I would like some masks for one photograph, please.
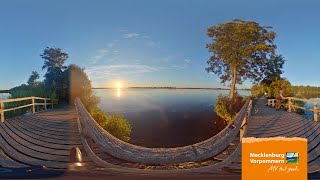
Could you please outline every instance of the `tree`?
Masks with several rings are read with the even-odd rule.
[[[286,61],[282,55],[271,55],[271,56],[266,62],[264,73],[265,76],[261,83],[265,85],[270,86],[272,82],[276,81],[276,80],[281,78],[281,74],[283,73],[282,69],[285,62]]]
[[[272,97],[277,97],[277,95],[281,89],[283,92],[283,96],[292,96],[292,91],[291,84],[287,79],[283,78],[282,78],[280,79],[279,79],[271,83],[270,87],[272,92],[270,93],[274,96]]]
[[[40,77],[37,71],[32,71],[32,73],[29,78],[27,84],[28,82],[28,84],[31,88],[35,87],[38,83],[36,80],[40,78]]]
[[[241,84],[244,80],[249,79],[257,82],[262,80],[264,69],[267,59],[267,57],[274,53],[276,46],[272,43],[277,35],[272,31],[268,31],[272,27],[266,26],[261,26],[257,23],[252,21],[245,21],[236,19],[236,20],[208,28],[207,35],[212,39],[212,43],[207,44],[206,48],[213,53],[209,60],[207,62],[209,66],[206,69],[208,73],[212,72],[220,77],[222,83],[226,83],[227,81],[231,81],[230,95],[229,97],[231,100],[234,96],[236,84]]]
[[[52,48],[46,47],[43,52],[40,56],[44,59],[44,64],[42,68],[42,70],[47,69],[44,82],[47,90],[52,92],[56,94],[59,99],[65,99],[66,97],[65,90],[66,86],[63,82],[63,70],[67,67],[63,65],[68,58],[68,54],[64,52],[63,52],[61,48]]]
[[[67,67],[67,68],[64,72],[64,84],[66,84],[66,91],[68,100],[70,104],[73,104],[75,97],[79,97],[87,109],[90,111],[91,108],[96,107],[96,106],[99,102],[99,98],[95,96],[92,90],[92,87],[91,82],[84,70],[86,70],[85,69],[78,66],[79,65],[72,64]]]
[[[55,68],[64,69],[67,67],[63,65],[68,58],[68,54],[64,52],[63,52],[61,48],[52,48],[46,47],[43,52],[40,56],[44,59],[44,65],[42,66],[42,70],[47,69]]]

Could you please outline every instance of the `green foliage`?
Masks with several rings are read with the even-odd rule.
[[[232,121],[240,110],[244,104],[245,101],[243,97],[242,97],[237,94],[235,94],[234,98],[230,99],[229,97],[225,96],[218,96],[214,106],[214,112],[228,123],[232,122]]]
[[[316,86],[305,86],[299,85],[301,86],[292,86],[292,90],[296,96],[299,96],[303,98],[313,98],[320,97],[320,87]]]
[[[290,83],[287,79],[283,78],[281,78],[274,81],[269,85],[265,84],[255,85],[252,86],[251,91],[253,97],[259,96],[264,94],[264,92],[267,92],[269,98],[276,98],[280,90],[284,91],[283,92],[282,95],[286,97],[295,95],[292,90],[292,87]]]
[[[56,94],[58,99],[62,100],[63,99],[67,100],[66,89],[65,90],[66,87],[64,83],[63,70],[67,67],[63,65],[68,58],[68,54],[62,51],[62,49],[58,48],[51,48],[47,47],[40,56],[43,60],[44,58],[44,64],[42,68],[42,70],[47,69],[44,82],[47,90],[52,91]]]
[[[264,92],[265,88],[263,86],[259,85],[253,85],[251,89],[251,95],[254,97],[258,97],[264,94],[265,90]]]
[[[21,85],[10,89],[9,91],[11,95],[11,98],[19,98],[33,96],[48,98],[56,98],[56,94],[53,92],[47,91],[43,82],[39,82],[33,87],[31,87],[27,85],[23,84]]]
[[[32,73],[29,78],[27,82],[30,87],[35,87],[36,86],[38,82],[36,80],[40,78],[40,77],[37,71],[32,71]]]
[[[75,98],[78,97],[80,98],[82,102],[89,111],[91,110],[89,109],[96,107],[99,102],[99,98],[95,96],[93,90],[92,92],[92,87],[91,82],[87,75],[84,71],[85,69],[78,66],[79,65],[72,64],[67,67],[67,68],[64,72],[64,84],[66,84],[66,91],[68,99],[68,100],[72,105],[73,103]]]
[[[278,80],[276,79],[281,79],[281,74],[283,73],[282,69],[285,62],[286,61],[282,55],[271,55],[271,56],[266,62],[264,69],[264,73],[265,77],[264,78],[261,82],[261,84],[263,84],[267,86],[270,86],[272,82]]]
[[[214,53],[207,62],[209,66],[206,68],[207,72],[212,72],[220,77],[221,83],[225,83],[231,80],[231,85],[230,98],[234,97],[235,87],[236,83],[241,84],[244,80],[249,79],[258,82],[262,79],[267,61],[267,56],[274,53],[276,46],[272,43],[277,35],[272,31],[268,31],[272,27],[261,26],[257,23],[252,21],[234,20],[229,22],[208,28],[207,35],[212,39],[212,43],[207,44],[208,51]]]
[[[40,55],[43,60],[44,58],[44,64],[42,67],[43,71],[44,69],[48,69],[49,70],[53,68],[63,69],[67,68],[64,65],[65,62],[68,58],[68,54],[64,52],[63,52],[61,48],[52,48],[46,47],[41,55]]]
[[[132,128],[129,122],[121,115],[117,114],[111,115],[107,115],[100,109],[96,107],[94,108],[92,108],[90,113],[91,113],[92,116],[96,121],[99,125],[111,134],[121,140],[126,141],[124,142],[129,142],[132,129]]]
[[[119,139],[127,142],[130,140],[130,136],[132,128],[131,126],[122,115],[117,114],[113,115],[107,116],[107,122],[104,128],[111,134]]]
[[[291,96],[293,96],[293,92],[292,91],[290,82],[287,79],[283,78],[281,79],[279,79],[271,83],[270,88],[270,93],[272,97],[277,97],[277,95],[281,89],[283,91],[282,95],[286,97]]]
[[[44,83],[40,82],[37,83],[32,86],[28,86],[24,84],[20,86],[10,89],[10,98],[14,99],[15,98],[32,97],[30,96],[49,98],[55,99],[56,95],[52,92],[46,91]],[[15,117],[26,113],[31,111],[31,107],[26,107],[28,108],[22,108],[17,110],[11,111],[6,112],[5,115],[6,118]],[[27,101],[11,102],[5,104],[5,108],[10,108],[31,104],[31,100],[25,100]],[[35,106],[35,110],[37,111],[43,108],[42,106]]]

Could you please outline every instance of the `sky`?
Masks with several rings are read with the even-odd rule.
[[[120,82],[125,86],[165,86],[188,87],[224,87],[217,76],[206,72],[207,61],[211,55],[204,46],[211,41],[206,34],[206,28],[237,19],[256,21],[261,25],[267,25],[272,26],[277,35],[275,42],[278,54],[282,54],[286,60],[283,77],[287,78],[293,85],[320,85],[320,80],[317,76],[320,65],[319,43],[320,39],[320,1],[303,0],[299,1],[287,0],[248,0],[236,1],[226,0],[222,1],[208,0],[66,0],[45,1],[41,0],[0,0],[0,89],[8,89],[26,82],[32,71],[39,71],[42,80],[45,72],[41,69],[43,62],[40,55],[47,46],[61,48],[70,55],[65,65],[74,63],[84,67],[94,87],[113,87],[116,82]],[[239,87],[250,87],[252,82],[248,81]]]

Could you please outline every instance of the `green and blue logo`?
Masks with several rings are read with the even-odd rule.
[[[286,164],[299,164],[299,153],[297,152],[287,152],[286,155]]]

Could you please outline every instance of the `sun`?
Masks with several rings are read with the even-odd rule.
[[[119,82],[117,82],[116,85],[117,88],[122,88],[122,84]]]

